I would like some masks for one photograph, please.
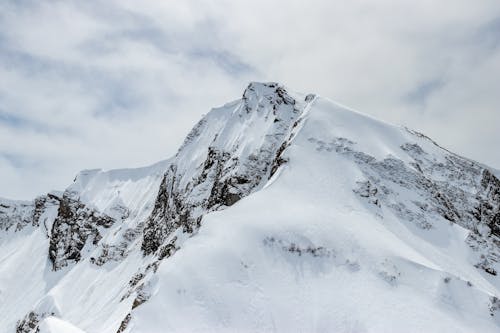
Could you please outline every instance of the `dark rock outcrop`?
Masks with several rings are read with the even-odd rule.
[[[116,221],[110,217],[86,206],[82,202],[75,198],[73,198],[71,193],[65,192],[62,197],[50,196],[54,199],[59,201],[58,214],[52,226],[50,237],[49,253],[49,257],[52,262],[54,271],[66,266],[71,262],[78,262],[82,256],[81,252],[89,239],[96,246],[102,237],[99,231],[100,228],[108,228]]]

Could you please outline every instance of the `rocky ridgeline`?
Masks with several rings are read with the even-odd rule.
[[[203,214],[230,206],[264,185],[285,161],[282,154],[298,128],[301,116],[308,104],[314,100],[314,95],[308,95],[304,100],[298,101],[289,95],[282,85],[274,83],[251,83],[246,89],[235,114],[232,108],[222,108],[217,116],[222,118],[217,129],[212,119],[203,118],[190,133],[163,177],[151,216],[132,231],[124,234],[123,240],[117,244],[100,244],[103,231],[113,225],[117,219],[89,207],[80,200],[78,192],[68,190],[62,193],[44,195],[31,202],[1,200],[0,205],[0,229],[20,231],[27,226],[39,227],[40,217],[46,215],[49,210],[53,211],[52,217],[45,217],[43,224],[50,239],[48,253],[55,271],[82,259],[83,248],[101,246],[100,255],[91,258],[91,262],[101,266],[110,260],[119,260],[125,256],[129,247],[138,236],[142,238],[142,250],[145,255],[156,253],[163,258],[174,246],[168,239],[177,229],[191,234],[199,227]],[[229,144],[224,141],[224,133],[240,133],[238,140]],[[246,141],[259,142],[249,146]],[[185,165],[195,163],[194,169]],[[200,155],[204,156],[197,160],[193,157]]]
[[[0,230],[20,232],[26,228],[45,228],[49,243],[47,254],[55,271],[80,261],[97,248],[89,262],[101,267],[111,260],[120,261],[131,251],[139,247],[146,259],[124,288],[121,301],[133,297],[132,310],[146,301],[150,296],[151,279],[161,260],[170,256],[183,244],[179,241],[194,234],[200,226],[203,216],[209,212],[224,209],[263,187],[287,160],[284,153],[301,126],[304,115],[316,98],[313,94],[299,100],[291,96],[281,85],[274,83],[252,83],[246,89],[241,100],[212,111],[197,124],[189,134],[164,174],[150,216],[130,224],[128,207],[118,205],[106,214],[82,202],[78,192],[69,190],[62,193],[51,193],[28,202],[0,200]],[[416,132],[408,130],[412,139],[399,148],[409,157],[406,161],[390,156],[378,159],[358,149],[356,143],[347,138],[309,138],[309,144],[320,153],[340,154],[351,160],[359,167],[365,179],[357,182],[353,190],[379,219],[389,212],[404,221],[423,230],[434,228],[437,223],[455,223],[471,232],[465,241],[477,254],[475,267],[491,275],[497,275],[500,261],[500,180],[484,166],[446,151],[432,142],[438,153],[422,149],[430,139]],[[358,264],[342,257],[333,249],[312,246],[304,247],[272,237],[265,240],[265,245],[300,256],[337,258],[338,264],[353,270],[359,270]],[[39,321],[48,314],[32,311],[18,322],[17,332],[36,332]],[[111,243],[102,242],[107,230],[119,223],[122,237],[111,238]],[[130,311],[123,320],[118,332],[124,331],[131,319]],[[495,297],[491,304],[491,314],[498,312],[499,302]],[[394,272],[383,277],[392,284],[398,273]]]
[[[149,281],[161,260],[173,254],[178,248],[176,233],[193,234],[199,227],[204,214],[230,206],[263,186],[286,160],[282,155],[298,128],[304,110],[315,98],[310,94],[305,100],[297,101],[280,85],[274,83],[264,84],[251,83],[246,89],[235,114],[231,107],[220,111],[223,123],[215,131],[213,121],[205,117],[193,128],[165,173],[150,217],[133,228],[126,229],[120,242],[113,244],[102,243],[103,232],[121,219],[109,216],[86,205],[80,200],[78,192],[68,190],[61,194],[48,194],[33,201],[0,206],[0,226],[6,230],[14,227],[19,231],[29,225],[38,227],[41,216],[47,215],[47,210],[53,209],[52,220],[44,224],[49,240],[48,256],[55,271],[78,262],[94,249],[99,248],[98,255],[90,257],[90,263],[101,266],[111,260],[120,261],[125,257],[137,238],[142,237],[141,248],[144,255],[155,254],[152,261],[146,260],[124,289],[121,301],[134,296],[132,310],[147,300]],[[34,309],[18,322],[18,332],[36,332],[40,318],[45,317]],[[224,132],[240,132],[240,139],[228,145],[223,138]],[[122,323],[124,330],[130,319],[130,314]],[[249,138],[258,145],[248,146],[246,142]],[[192,168],[185,168],[194,161],[199,163]],[[197,160],[193,157],[200,155],[204,156]],[[251,132],[246,135],[245,129]],[[247,151],[243,155],[242,148]]]
[[[191,234],[199,228],[203,214],[231,206],[242,198],[261,188],[285,161],[282,154],[298,129],[302,116],[308,105],[314,101],[314,94],[299,101],[290,96],[283,86],[275,83],[250,83],[238,105],[215,110],[215,120],[205,116],[189,134],[165,173],[150,217],[137,227],[125,233],[122,241],[116,244],[100,244],[103,232],[118,220],[87,206],[79,200],[77,192],[67,191],[61,194],[49,194],[37,198],[32,202],[0,200],[0,230],[12,230],[19,231],[28,226],[37,227],[42,223],[50,240],[48,255],[55,270],[80,261],[85,246],[101,248],[100,254],[90,259],[94,264],[102,265],[110,260],[121,261],[137,238],[142,238],[141,249],[145,255],[156,254],[160,259],[170,255],[177,249],[175,231]],[[353,189],[359,196],[377,207],[382,217],[382,207],[388,208],[396,215],[424,229],[432,228],[437,218],[443,218],[472,231],[466,242],[479,253],[477,267],[491,274],[497,274],[495,267],[500,259],[500,180],[490,171],[477,163],[448,152],[420,133],[408,130],[418,140],[430,141],[444,153],[437,156],[427,152],[416,142],[408,142],[400,147],[413,161],[409,164],[391,156],[379,161],[368,154],[356,150],[356,143],[346,138],[335,138],[331,140],[309,139],[318,151],[335,152],[355,160],[367,178]],[[414,199],[410,203],[400,199],[400,193],[412,191]],[[245,130],[249,130],[256,144],[250,145],[245,141]],[[224,135],[239,133],[238,140],[227,143]],[[50,209],[58,211],[52,221],[43,215]]]
[[[291,139],[300,121],[300,117],[309,102],[294,100],[281,85],[273,83],[267,84],[250,84],[245,91],[240,106],[235,115],[230,108],[222,115],[227,123],[220,131],[212,132],[210,126],[214,126],[204,118],[189,134],[163,179],[153,213],[145,225],[142,249],[145,255],[156,252],[175,230],[181,229],[185,232],[191,233],[199,227],[203,215],[208,212],[230,206],[264,185],[282,163],[286,162],[281,155]],[[193,150],[203,150],[203,157],[195,167],[192,173],[187,173],[183,165],[192,159]],[[240,140],[229,144],[223,141],[225,133],[233,133],[241,130]],[[259,135],[245,138],[245,132],[248,128]],[[248,147],[245,140],[250,140],[259,144]],[[201,142],[207,142],[207,146],[196,146]],[[256,131],[255,127],[259,127],[264,130]],[[241,155],[242,148],[248,151]],[[173,246],[169,243],[163,246]]]

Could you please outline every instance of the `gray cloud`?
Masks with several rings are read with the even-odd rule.
[[[172,155],[192,125],[210,108],[239,97],[249,80],[270,80],[283,82],[293,89],[305,92],[316,92],[371,115],[422,131],[451,150],[499,168],[500,156],[496,151],[499,142],[500,62],[500,3],[493,1],[472,2],[467,0],[419,1],[308,1],[167,1],[96,0],[92,1],[3,1],[0,5],[0,178],[1,197],[28,198],[55,188],[61,189],[68,185],[79,169],[96,167],[109,168],[145,165]]]
[[[425,106],[427,99],[431,97],[432,94],[437,93],[439,89],[443,87],[445,83],[443,79],[439,78],[435,78],[428,81],[424,82],[417,86],[416,86],[414,90],[410,92],[407,96],[408,101],[415,103],[421,106]]]

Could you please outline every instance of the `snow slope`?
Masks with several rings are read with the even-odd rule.
[[[263,332],[498,332],[500,328],[500,264],[500,181],[495,177],[496,171],[447,151],[422,134],[373,119],[318,96],[295,93],[276,83],[251,83],[240,99],[213,110],[194,127],[175,157],[147,168],[110,171],[82,171],[64,193],[54,193],[33,202],[0,201],[0,311],[0,331],[33,332],[38,326],[42,332]]]
[[[40,333],[85,333],[85,332],[74,326],[60,319],[51,316],[44,319],[39,325]]]
[[[63,194],[78,198],[88,206],[114,216],[119,221],[107,230],[101,230],[102,234],[98,246],[89,246],[88,241],[82,250],[84,259],[76,265],[64,266],[55,271],[48,254],[54,231],[53,225],[58,216],[62,193],[51,193],[46,197],[37,198],[34,202],[18,202],[4,199],[0,201],[0,220],[8,221],[0,231],[0,313],[0,332],[14,332],[20,321],[39,323],[46,315],[54,315],[71,318],[76,315],[77,321],[87,318],[90,323],[98,322],[96,332],[100,332],[109,320],[112,329],[108,330],[115,332],[123,318],[115,319],[110,315],[115,311],[117,293],[123,289],[135,271],[138,263],[128,261],[119,263],[113,269],[112,265],[128,254],[126,247],[135,241],[134,228],[151,213],[159,185],[169,161],[162,161],[149,167],[134,169],[123,169],[107,171],[93,170],[82,171]],[[102,258],[104,250],[106,259],[112,262],[103,269],[95,269],[101,267],[88,262],[93,258]],[[58,324],[45,323],[44,329],[49,332],[57,332]],[[43,202],[41,216],[35,219],[37,202]],[[19,332],[31,332],[27,329]],[[131,304],[123,304],[129,308]]]

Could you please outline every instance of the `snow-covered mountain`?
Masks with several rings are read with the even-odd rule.
[[[32,201],[0,200],[0,332],[90,333],[227,332],[500,332],[500,172],[446,150],[420,133],[376,120],[318,96],[295,93],[276,83],[250,83],[240,99],[210,111],[193,129],[174,157],[145,168],[104,171],[82,170],[65,192],[51,192]]]

